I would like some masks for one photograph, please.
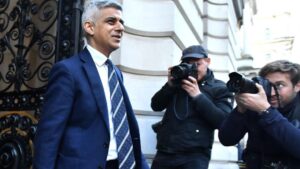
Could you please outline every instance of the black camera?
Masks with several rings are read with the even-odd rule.
[[[195,63],[191,64],[183,62],[183,63],[180,64],[171,68],[171,73],[170,71],[172,78],[173,76],[173,81],[172,81],[175,86],[177,86],[181,84],[181,80],[184,79],[188,79],[188,76],[191,76],[197,79],[198,74],[197,65]]]
[[[252,80],[244,78],[242,75],[236,72],[233,72],[229,74],[229,78],[230,78],[226,85],[227,85],[227,87],[230,92],[239,93],[257,93],[258,91],[257,87],[256,87],[255,83],[262,85],[268,98],[270,98],[273,85],[266,79],[259,76],[252,78]]]

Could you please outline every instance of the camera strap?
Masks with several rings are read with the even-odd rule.
[[[173,108],[175,116],[178,120],[184,120],[188,117],[189,113],[189,97],[185,90],[179,90],[177,94],[174,96],[173,101]]]

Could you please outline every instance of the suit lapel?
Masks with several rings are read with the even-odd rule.
[[[108,113],[106,100],[104,91],[103,86],[96,67],[92,58],[90,54],[86,48],[85,48],[81,54],[80,57],[83,62],[83,68],[87,76],[88,81],[91,87],[93,95],[96,100],[96,102],[101,114],[102,115],[107,128],[109,131]]]

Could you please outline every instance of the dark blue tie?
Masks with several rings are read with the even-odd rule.
[[[132,141],[130,133],[129,128],[126,111],[126,108],[123,100],[123,96],[119,81],[116,74],[115,70],[113,67],[112,62],[108,59],[106,63],[108,67],[108,78],[111,96],[111,109],[115,135],[117,144],[118,157],[119,165],[119,169],[133,169],[135,166],[135,161],[134,157]]]

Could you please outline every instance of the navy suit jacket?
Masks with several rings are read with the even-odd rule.
[[[110,139],[109,132],[108,111],[104,91],[97,69],[88,50],[84,49],[81,53],[70,58],[57,63],[52,68],[49,78],[48,88],[45,97],[45,102],[38,125],[34,143],[34,158],[33,163],[34,169],[105,169],[106,161]],[[127,114],[135,155],[137,169],[149,169],[148,165],[141,151],[140,138],[138,126],[137,122],[126,91],[123,84],[120,83],[124,95],[124,99],[127,110]],[[123,80],[122,74],[118,68],[115,67],[119,80]]]

